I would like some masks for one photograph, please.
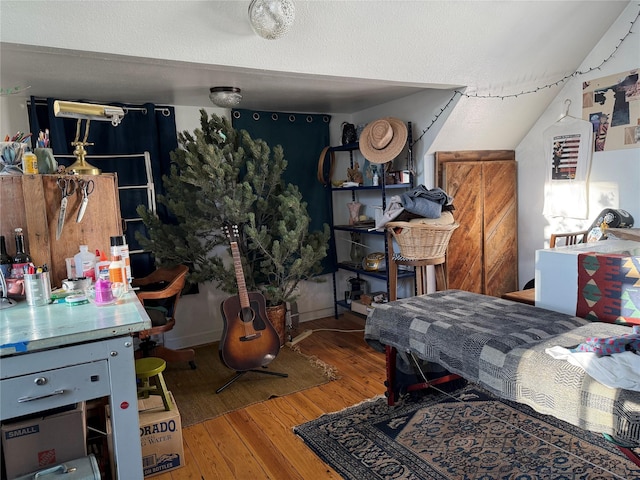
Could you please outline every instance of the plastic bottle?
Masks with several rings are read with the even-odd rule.
[[[113,283],[126,283],[126,274],[124,261],[120,255],[113,255],[109,267],[109,280]]]
[[[108,260],[106,255],[104,251],[96,250],[96,257],[98,260],[95,265],[95,274],[96,282],[99,280],[109,280],[109,267],[111,262]]]
[[[74,260],[76,271],[76,276],[79,278],[86,277],[95,280],[95,255],[89,253],[87,245],[80,245],[80,252],[74,256]]]
[[[23,172],[25,175],[30,174],[39,174],[37,156],[29,150],[24,152],[22,162]]]
[[[15,228],[16,254],[13,259],[12,269],[11,273],[11,277],[16,278],[23,278],[24,274],[24,268],[31,263],[31,258],[25,249],[24,236],[22,232],[22,228]]]
[[[0,236],[0,269],[5,278],[7,278],[10,276],[13,260],[8,254],[6,248],[5,236]]]
[[[126,272],[125,277],[126,281],[130,283],[132,280],[131,268],[130,263],[129,248],[126,242],[124,235],[117,236],[110,236],[111,256],[119,255],[124,263]]]

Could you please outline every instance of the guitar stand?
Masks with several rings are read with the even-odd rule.
[[[266,370],[250,369],[248,370],[236,372],[236,375],[232,378],[226,383],[224,385],[217,389],[215,393],[218,394],[228,387],[242,376],[248,372],[254,372],[258,373],[271,375],[285,378],[289,375],[286,373],[275,372]],[[263,367],[265,369],[268,367]]]

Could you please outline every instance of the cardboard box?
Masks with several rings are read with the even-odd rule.
[[[41,470],[46,467],[86,456],[86,426],[85,403],[81,402],[71,409],[63,411],[56,410],[56,413],[35,417],[31,417],[14,422],[3,423],[0,429],[2,437],[2,445],[7,478],[13,478]]]
[[[147,399],[139,399],[138,404],[140,431],[140,438],[142,450],[142,459],[144,476],[149,477],[179,468],[184,465],[184,454],[180,414],[172,394],[170,394],[174,408],[170,411],[165,411],[161,396],[152,395]],[[112,434],[110,420],[107,424],[108,442],[112,453]],[[107,416],[109,419],[109,410],[107,406]]]
[[[351,303],[351,311],[358,313],[362,315],[368,315],[370,311],[372,311],[373,307],[365,305],[361,302],[357,300],[353,300]]]

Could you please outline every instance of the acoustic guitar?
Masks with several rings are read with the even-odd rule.
[[[238,295],[230,297],[223,301],[221,305],[221,311],[224,322],[224,328],[219,350],[221,360],[229,368],[238,371],[245,371],[265,366],[275,359],[280,349],[280,342],[278,333],[267,318],[265,297],[259,292],[247,292],[238,244],[238,228],[235,224],[231,230],[225,226],[224,231],[230,241],[238,289]]]

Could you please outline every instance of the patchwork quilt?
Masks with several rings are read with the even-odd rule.
[[[548,414],[584,429],[610,435],[617,441],[629,445],[640,445],[640,392],[609,388],[592,379],[584,370],[564,360],[558,360],[545,353],[545,349],[558,346],[572,349],[590,337],[605,337],[631,333],[629,326],[595,322],[507,300],[463,291],[449,290],[378,305],[370,314],[365,325],[365,338],[372,347],[382,351],[385,345],[393,346],[401,352],[412,352],[421,359],[439,364],[448,370],[484,387],[500,397],[526,404],[543,414]]]

